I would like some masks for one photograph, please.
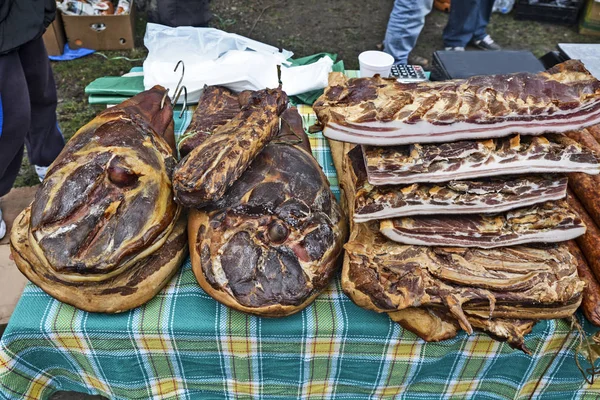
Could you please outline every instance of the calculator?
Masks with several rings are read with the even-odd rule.
[[[396,78],[398,82],[404,83],[419,82],[427,80],[425,72],[421,66],[417,65],[405,65],[399,64],[397,65],[393,65],[391,70],[390,77]]]

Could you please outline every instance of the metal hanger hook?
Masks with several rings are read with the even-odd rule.
[[[160,106],[160,110],[162,110],[164,107],[165,102],[168,95],[169,90],[167,89],[164,94],[161,100]]]
[[[179,60],[176,65],[174,69],[174,73],[175,72],[179,69],[178,68],[180,64],[182,67],[182,71],[181,76],[177,85],[174,92],[174,94],[176,97],[178,92],[179,94],[182,82],[184,78],[185,72],[185,66],[183,60]]]
[[[178,118],[182,118],[183,114],[187,107],[187,98],[188,94],[186,86],[181,86],[178,92],[176,93],[174,103],[173,101],[174,106],[177,102],[180,96],[182,91],[184,92],[184,102],[181,111]]]

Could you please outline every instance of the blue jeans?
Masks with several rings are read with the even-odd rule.
[[[444,47],[465,47],[471,40],[475,41],[483,39],[486,35],[486,28],[489,22],[491,16],[494,0],[452,0],[448,22],[443,32]]]
[[[407,64],[408,55],[412,50],[423,27],[425,22],[425,16],[429,14],[433,5],[433,0],[395,0],[393,8],[389,20],[384,41],[384,51],[393,56],[395,60],[395,64]]]

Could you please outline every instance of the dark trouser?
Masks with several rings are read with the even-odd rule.
[[[486,35],[486,28],[489,22],[495,0],[452,0],[450,8],[450,13],[448,22],[443,32],[444,47],[464,47],[472,40],[482,40]]]
[[[49,166],[64,147],[64,140],[57,125],[56,116],[57,95],[54,79],[42,38],[38,38],[24,45],[17,50],[0,56],[0,197],[8,193],[12,187],[20,169],[25,144],[31,164],[42,166]]]

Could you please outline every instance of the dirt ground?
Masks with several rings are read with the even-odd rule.
[[[213,17],[212,26],[239,34],[292,51],[298,57],[325,51],[338,54],[348,69],[356,69],[358,65],[357,55],[364,50],[377,49],[383,39],[393,0],[370,1],[368,10],[363,0],[313,0],[291,1],[263,0],[212,0]],[[68,139],[82,126],[96,115],[102,109],[87,104],[84,87],[98,77],[123,74],[133,66],[141,65],[146,52],[142,42],[145,29],[145,15],[140,11],[136,26],[136,50],[118,52],[110,51],[101,52],[109,58],[93,55],[78,60],[52,63],[58,89],[59,101],[57,112],[60,126]],[[529,49],[538,57],[557,48],[556,44],[561,42],[600,43],[600,37],[578,35],[576,26],[571,27],[528,21],[517,21],[512,14],[506,15],[494,14],[487,31],[505,49]],[[441,33],[447,21],[447,14],[434,10],[428,17],[413,54],[430,59],[433,52],[442,48]],[[28,160],[24,158],[20,174],[15,186],[29,186],[39,183]],[[56,400],[94,398],[86,396],[62,394],[52,397]],[[138,60],[111,59],[115,57],[125,57]]]

